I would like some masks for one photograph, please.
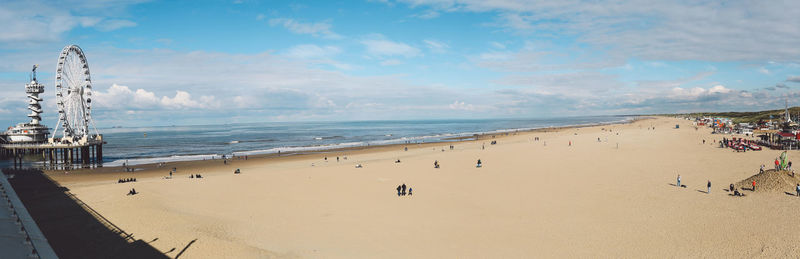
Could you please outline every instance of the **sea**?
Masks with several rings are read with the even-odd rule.
[[[316,152],[340,148],[409,143],[420,143],[453,141],[457,138],[483,134],[501,133],[553,127],[592,125],[623,122],[634,120],[635,116],[583,116],[573,117],[526,119],[465,119],[431,120],[355,121],[327,122],[275,122],[210,125],[144,127],[120,128],[98,128],[107,143],[103,146],[104,158],[104,166],[132,165],[165,162],[216,159],[223,157],[263,154]],[[0,160],[0,168],[12,166],[12,160]],[[25,165],[34,167],[40,162],[26,161]]]

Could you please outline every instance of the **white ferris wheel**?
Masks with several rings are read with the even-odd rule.
[[[88,64],[84,53],[80,47],[76,45],[70,45],[63,48],[58,60],[57,70],[55,82],[56,88],[56,97],[59,120],[54,131],[54,135],[58,133],[59,127],[62,127],[62,140],[77,140],[85,137],[89,138],[97,135],[97,131],[91,116],[91,104],[92,90],[91,79]],[[93,134],[89,132],[90,128],[94,130]]]

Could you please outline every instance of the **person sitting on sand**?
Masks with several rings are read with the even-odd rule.
[[[737,196],[742,196],[742,193],[737,190],[739,189],[735,189],[734,192],[734,194],[732,195]]]
[[[482,168],[482,163],[480,159],[478,159],[476,167],[480,168],[481,166]]]
[[[402,162],[398,159],[394,162],[396,163],[400,163]]]
[[[189,178],[194,178],[194,175],[192,174],[191,173]]]
[[[361,168],[364,167],[360,164],[358,164],[354,167],[357,168]]]
[[[236,174],[240,174],[240,169],[237,168],[234,173]]]
[[[411,196],[413,195],[412,190],[413,192],[413,189],[409,187],[408,191],[408,195]]]
[[[439,165],[438,160],[435,160],[434,164],[434,168],[439,168]]]

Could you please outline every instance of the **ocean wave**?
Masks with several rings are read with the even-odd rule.
[[[406,136],[383,139],[356,141],[364,138],[364,136],[356,137],[350,142],[335,143],[314,145],[293,146],[289,146],[261,149],[247,150],[230,152],[226,154],[236,156],[247,155],[289,153],[322,151],[335,149],[379,145],[385,145],[409,143],[432,142],[441,142],[454,141],[458,138],[479,135],[503,134],[508,133],[526,131],[556,127],[579,127],[629,122],[635,119],[635,116],[626,116],[618,119],[599,122],[593,122],[573,121],[576,123],[561,125],[556,125],[560,123],[549,124],[533,127],[523,127],[502,129],[483,131],[447,133],[436,133],[422,134],[418,136]],[[177,155],[162,157],[145,158],[119,159],[104,164],[104,166],[120,166],[127,161],[129,165],[149,164],[163,162],[190,161],[197,160],[220,159],[223,154],[207,154],[203,155]],[[270,138],[266,139],[242,140],[233,140],[224,144],[233,144],[251,142],[278,142],[279,140]],[[313,140],[345,139],[345,137],[337,135],[333,136],[321,136],[317,135]],[[393,134],[381,134],[373,137],[393,137]]]
[[[103,166],[122,166],[124,162],[128,165],[134,165],[151,164],[165,162],[193,161],[202,160],[221,159],[223,155],[215,154],[203,154],[199,155],[178,155],[166,157],[143,158],[125,159],[120,159],[109,162],[103,163]]]

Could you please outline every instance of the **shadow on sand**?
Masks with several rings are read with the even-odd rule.
[[[135,239],[132,234],[124,231],[109,221],[71,194],[67,188],[60,186],[39,170],[20,170],[2,169],[6,175],[15,175],[9,181],[42,232],[59,258],[169,258],[144,241]]]

